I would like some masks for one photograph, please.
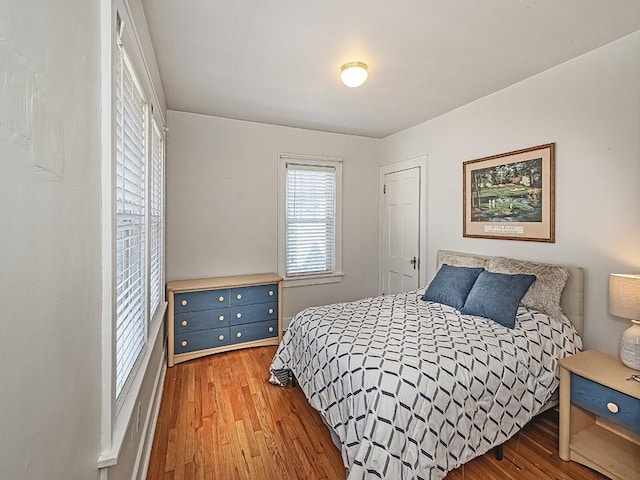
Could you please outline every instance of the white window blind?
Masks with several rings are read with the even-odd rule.
[[[116,398],[119,398],[146,344],[146,310],[147,286],[145,240],[146,214],[145,210],[146,186],[146,112],[145,103],[133,70],[123,49],[119,47],[116,69],[116,249],[117,264],[116,281]]]
[[[152,318],[156,310],[161,303],[163,296],[163,264],[162,259],[163,243],[163,181],[164,149],[163,134],[158,126],[154,121],[152,136],[151,176],[150,235],[150,263],[150,309]]]
[[[336,172],[334,167],[303,165],[287,162],[286,169],[285,218],[285,249],[286,253],[285,266],[287,276],[329,273],[334,272],[336,252]]]

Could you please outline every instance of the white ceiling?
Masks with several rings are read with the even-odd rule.
[[[169,109],[303,128],[380,138],[440,115],[640,29],[640,0],[248,0],[142,0]],[[361,87],[353,90],[342,85],[339,78],[340,65],[350,61],[363,61],[369,65],[370,79]]]

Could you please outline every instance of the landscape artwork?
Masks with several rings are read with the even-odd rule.
[[[542,222],[542,158],[538,158],[521,162],[511,163],[483,169],[474,170],[471,174],[471,222],[496,222]]]
[[[555,241],[554,209],[555,187],[554,183],[555,143],[539,146],[464,162],[463,167],[463,179],[464,213],[463,236],[470,237],[551,242]]]

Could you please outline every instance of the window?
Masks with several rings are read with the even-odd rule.
[[[145,102],[137,80],[124,49],[121,45],[117,52],[115,84],[116,150],[116,320],[116,395],[118,399],[136,363],[146,344],[147,331],[146,327],[147,311],[146,230],[147,164],[146,133],[147,115]]]
[[[336,177],[335,168],[331,167],[297,165],[289,163],[286,170],[286,276],[312,274],[332,273],[335,266],[335,196]]]
[[[282,205],[280,216],[280,272],[288,285],[300,285],[341,281],[341,190],[342,162],[338,159],[280,154],[280,186]]]
[[[102,111],[102,256],[103,260],[102,279],[102,346],[101,451],[97,466],[102,469],[116,465],[136,408],[141,406],[139,394],[144,380],[152,373],[161,372],[161,365],[152,363],[154,352],[162,345],[163,319],[167,304],[164,295],[164,179],[165,133],[163,111],[157,107],[161,99],[150,75],[149,61],[144,52],[126,0],[101,3]]]
[[[114,79],[115,117],[115,189],[116,309],[115,394],[118,406],[122,403],[121,397],[127,388],[147,343],[149,323],[164,302],[163,285],[163,263],[164,145],[164,131],[153,116],[153,109],[146,101],[141,84],[122,40],[123,23],[118,21],[118,44],[116,52]]]
[[[151,288],[150,289],[150,304],[152,315],[162,303],[163,297],[163,215],[164,181],[164,148],[163,133],[155,120],[152,127],[151,177],[151,191],[150,196],[151,200],[150,211],[150,260],[151,264],[150,269]]]

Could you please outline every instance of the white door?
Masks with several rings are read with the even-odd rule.
[[[383,196],[384,200],[382,230],[383,243],[382,256],[382,287],[384,295],[419,289],[420,253],[420,167],[414,167],[384,174]]]

